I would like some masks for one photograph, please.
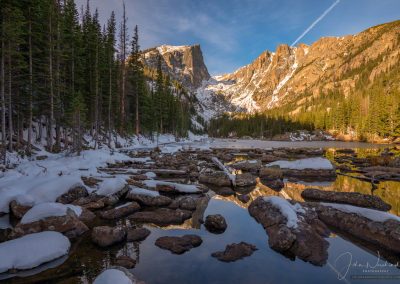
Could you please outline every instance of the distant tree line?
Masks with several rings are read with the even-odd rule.
[[[100,24],[98,11],[91,12],[89,4],[79,14],[74,0],[1,0],[0,27],[1,40],[0,49],[1,140],[3,159],[6,151],[20,150],[30,154],[35,141],[46,141],[47,150],[54,152],[69,148],[79,152],[82,148],[82,142],[85,133],[90,133],[96,148],[100,143],[111,145],[114,141],[117,134],[124,136],[134,134],[171,133],[181,136],[185,136],[190,127],[190,98],[182,87],[161,72],[161,62],[157,70],[145,70],[140,49],[138,28],[136,25],[132,38],[128,34],[127,17],[123,6],[123,18],[118,25],[113,11],[104,27]]]

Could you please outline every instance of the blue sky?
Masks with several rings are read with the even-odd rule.
[[[284,43],[291,44],[320,16],[333,4],[335,0],[184,0],[125,0],[130,33],[136,23],[139,27],[142,48],[147,48],[163,44],[182,45],[200,43],[207,66],[212,75],[231,72],[240,67],[249,63],[266,49],[274,51],[277,45]],[[386,22],[400,19],[400,0],[341,0],[300,42],[310,44],[323,36],[340,36],[359,32],[371,26]],[[119,18],[122,14],[122,0],[90,0],[92,8],[98,7],[101,19],[104,23],[113,9]],[[76,0],[79,10],[82,4],[86,5],[86,0]]]

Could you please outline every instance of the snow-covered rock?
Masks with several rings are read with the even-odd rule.
[[[379,222],[384,222],[388,220],[394,220],[400,222],[400,217],[389,213],[377,210],[349,205],[345,204],[325,203],[320,203],[324,206],[328,206],[337,210],[347,213],[353,213],[366,218],[372,221]]]
[[[67,214],[67,210],[70,209],[79,217],[82,212],[82,208],[78,206],[70,205],[65,205],[60,203],[50,202],[42,203],[37,205],[33,207],[23,216],[21,220],[21,224],[26,224],[30,223],[47,218],[48,217],[64,216]]]
[[[140,195],[155,197],[159,196],[160,195],[158,191],[155,191],[141,188],[133,186],[131,186],[130,189],[129,193],[131,194]]]
[[[56,259],[67,254],[69,251],[71,245],[68,238],[57,232],[44,232],[27,235],[20,238],[0,243],[0,274],[11,269],[15,269],[22,270],[34,268],[42,264]]]
[[[268,197],[264,197],[265,201],[270,203],[275,207],[279,209],[283,216],[285,216],[287,220],[286,226],[290,228],[297,228],[299,219],[298,218],[297,213],[305,213],[305,211],[299,203],[297,203],[293,205],[287,201],[287,200],[280,197],[274,196],[270,196]]]
[[[147,187],[154,188],[156,188],[158,186],[168,186],[179,192],[184,193],[200,193],[201,191],[196,185],[186,184],[182,184],[178,183],[170,182],[155,180],[145,180],[144,183]]]
[[[125,269],[119,267],[117,268],[113,268],[105,270],[99,275],[96,278],[93,283],[94,284],[134,284],[139,282],[135,279],[135,278],[130,272]]]
[[[103,181],[99,186],[99,188],[96,192],[96,194],[104,196],[109,196],[114,194],[120,191],[124,188],[127,183],[125,179],[121,177],[117,177],[115,178],[108,178]]]
[[[319,169],[326,170],[332,170],[333,168],[332,164],[331,163],[328,159],[319,157],[315,157],[317,158],[310,158],[302,159],[291,161],[282,161],[284,160],[277,161],[267,164],[268,168],[270,166],[279,166],[280,168],[287,169],[299,170],[310,169],[321,170]]]
[[[79,185],[84,186],[81,179],[81,175],[90,176],[98,175],[98,167],[103,167],[112,162],[130,160],[131,158],[121,153],[112,153],[106,149],[82,151],[81,156],[68,156],[64,153],[57,154],[53,154],[45,152],[48,158],[40,161],[23,159],[16,168],[5,172],[0,181],[0,212],[9,213],[9,203],[14,200],[23,205],[33,206],[45,202],[54,202],[57,198],[65,193],[70,189]]]

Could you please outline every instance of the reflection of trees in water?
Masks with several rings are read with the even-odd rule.
[[[291,181],[286,182],[283,189],[291,199],[298,201],[304,201],[301,195],[302,191],[307,188],[313,188],[322,190],[344,192],[357,192],[365,194],[373,195],[377,196],[381,198],[392,206],[390,213],[400,216],[400,182],[388,181],[382,182],[378,184],[376,189],[372,190],[371,183],[363,181],[353,178],[339,175],[335,181],[330,185],[307,185],[299,183],[289,182]]]

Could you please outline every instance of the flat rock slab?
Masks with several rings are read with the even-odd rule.
[[[144,240],[150,235],[151,231],[145,228],[138,228],[136,229],[128,229],[127,234],[127,241],[134,242],[138,241],[142,241]]]
[[[133,221],[145,223],[152,223],[157,225],[164,226],[173,224],[177,224],[177,225],[181,224],[192,216],[192,212],[191,211],[176,209],[178,210],[174,210],[166,208],[160,208],[153,211],[136,212],[130,217]]]
[[[360,239],[370,242],[395,253],[400,254],[400,221],[392,219],[388,219],[384,221],[375,221],[355,213],[345,212],[342,211],[325,204],[324,205],[318,204],[313,204],[319,218],[325,223],[339,229]],[[379,214],[389,214],[379,211],[375,211],[374,215],[378,217]],[[363,209],[373,211],[372,209]],[[345,206],[352,206],[350,205],[342,205]]]
[[[362,207],[370,208],[382,211],[389,211],[392,206],[386,203],[379,197],[360,193],[356,192],[344,192],[326,191],[315,189],[306,189],[300,194],[304,199],[309,200],[326,202],[341,203],[348,204],[357,206]]]
[[[141,208],[139,204],[135,202],[131,202],[128,204],[124,205],[105,211],[101,212],[100,215],[103,219],[109,219],[107,220],[117,219],[131,214],[140,210],[140,208]]]
[[[157,207],[168,206],[172,201],[172,199],[168,197],[160,195],[156,196],[153,196],[136,194],[129,192],[127,195],[127,199],[133,200],[145,206],[153,207]]]
[[[235,243],[227,245],[224,251],[215,252],[211,254],[211,256],[216,258],[221,261],[226,262],[232,262],[252,255],[254,251],[258,250],[257,249],[256,246],[243,242],[241,242],[237,244]]]
[[[185,235],[181,237],[169,236],[161,237],[156,240],[155,245],[163,249],[169,250],[170,251],[175,254],[182,254],[191,249],[200,246],[202,242],[202,240],[199,236],[195,235]]]

